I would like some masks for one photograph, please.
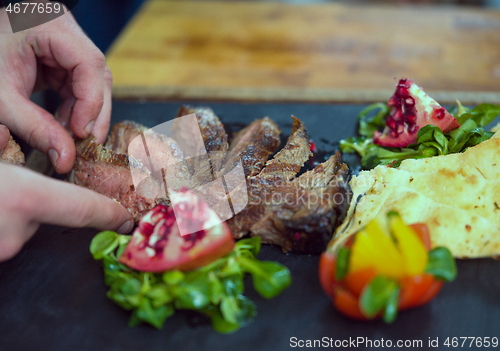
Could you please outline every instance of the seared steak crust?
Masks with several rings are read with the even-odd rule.
[[[308,189],[322,188],[327,186],[332,180],[341,176],[343,177],[347,176],[348,168],[342,161],[340,152],[335,152],[328,160],[316,166],[314,169],[304,173],[292,181],[293,185]]]
[[[269,157],[278,147],[280,143],[280,137],[281,131],[277,124],[268,117],[254,121],[248,126],[237,133],[230,144],[229,151],[223,171],[219,175],[223,175],[232,169],[241,161],[246,176],[251,177],[257,175],[264,166]]]
[[[213,110],[207,107],[196,107],[185,105],[178,110],[177,118],[194,113],[196,117],[203,141],[203,145],[197,146],[203,150],[193,150],[201,154],[205,154],[205,149],[209,157],[210,161],[208,161],[208,157],[201,157],[192,164],[193,178],[198,180],[202,183],[213,179],[214,176],[222,167],[228,146],[228,138],[223,125],[213,111]],[[191,145],[193,138],[189,137],[192,132],[182,129],[176,132],[176,137],[183,138],[190,138],[183,145]]]
[[[128,147],[130,143],[134,138],[148,130],[149,129],[142,125],[132,121],[125,120],[115,124],[112,129],[105,145],[104,144],[105,148],[110,149],[117,153],[122,154],[128,154]]]
[[[265,168],[260,172],[259,176],[263,178],[277,177],[282,180],[290,180],[298,173],[305,163],[312,155],[310,148],[310,143],[307,135],[307,131],[303,122],[298,119],[294,116],[291,117],[294,119],[292,133],[288,139],[286,145],[275,155],[273,159],[267,162]]]
[[[187,105],[183,105],[179,110],[177,115],[178,117],[195,113],[197,120],[207,152],[218,151],[224,152],[228,150],[228,138],[223,125],[210,107],[195,107]]]
[[[2,150],[0,150],[0,160],[5,162],[17,165],[25,165],[25,156],[21,149],[19,145],[14,141],[12,136],[10,136],[7,146]]]

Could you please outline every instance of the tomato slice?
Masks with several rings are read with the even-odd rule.
[[[358,298],[346,289],[340,286],[335,288],[334,295],[333,304],[336,309],[344,315],[357,320],[367,320],[367,319],[360,309],[359,304]]]
[[[338,283],[335,278],[336,268],[336,256],[333,254],[325,251],[321,254],[319,264],[319,278],[320,284],[323,290],[326,294],[332,298],[334,297],[334,288]]]
[[[401,286],[402,286],[399,298],[398,305],[399,309],[401,310],[422,305],[428,302],[434,298],[443,285],[441,281],[436,280],[431,274],[424,274],[405,278],[401,281]]]
[[[422,241],[424,244],[425,248],[429,251],[431,248],[431,243],[429,230],[426,224],[424,223],[417,223],[409,225],[416,233]]]
[[[207,229],[200,230],[186,235],[181,235],[175,213],[173,208],[162,205],[158,205],[143,217],[133,234],[130,242],[119,259],[120,262],[136,270],[151,272],[162,272],[177,269],[183,271],[192,270],[203,266],[229,253],[234,248],[234,240],[230,230],[225,222],[221,222],[216,213],[194,195],[192,195],[197,202],[192,201],[183,208],[190,206],[197,215],[197,220],[211,226]]]
[[[367,284],[376,276],[377,273],[374,267],[369,267],[357,271],[346,274],[342,282],[345,287],[348,288],[351,293],[358,297],[360,296],[362,291]]]
[[[414,307],[423,305],[431,301],[439,292],[444,284],[444,282],[439,280],[434,279],[433,283],[431,285],[425,293],[416,303]]]

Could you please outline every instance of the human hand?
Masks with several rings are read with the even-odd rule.
[[[71,130],[77,138],[86,138],[90,133],[94,134],[99,142],[103,143],[109,129],[111,106],[111,90],[112,78],[111,73],[105,62],[105,57],[83,32],[70,12],[42,25],[20,32],[12,34],[5,9],[0,9],[0,76],[2,80],[0,87],[0,122],[8,126],[11,131],[32,146],[48,155],[58,173],[66,173],[70,171],[75,161],[75,150],[74,141],[66,129]],[[49,87],[57,91],[63,100],[57,120],[49,113],[29,100],[33,91]]]
[[[122,233],[128,233],[133,227],[134,223],[129,212],[122,206],[116,202],[91,190],[68,183],[43,176],[22,167],[0,162],[0,177],[3,185],[0,189],[0,248],[0,261],[10,259],[19,252],[22,247],[31,237],[42,223],[80,228],[85,227],[92,227],[102,230],[116,230]]]
[[[10,136],[10,132],[7,127],[1,124],[0,125],[0,152],[7,146]]]

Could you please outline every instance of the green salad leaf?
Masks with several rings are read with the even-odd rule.
[[[337,265],[335,275],[337,281],[341,281],[345,276],[347,274],[348,268],[349,263],[350,249],[345,247],[341,247],[338,252],[337,255]]]
[[[453,281],[457,275],[457,269],[455,261],[450,251],[445,247],[437,247],[429,251],[428,263],[426,267],[425,272],[433,275],[437,278],[444,281],[449,282]]]
[[[390,323],[394,321],[397,315],[397,302],[399,294],[399,287],[396,281],[382,276],[377,276],[369,283],[363,291],[360,297],[360,308],[364,315],[370,318],[375,317],[379,312],[383,312],[383,318],[385,322]]]
[[[340,141],[340,150],[344,153],[357,153],[361,158],[361,165],[363,169],[371,169],[379,165],[392,165],[396,168],[403,160],[411,158],[416,159],[462,152],[469,148],[489,139],[494,133],[483,129],[500,114],[500,106],[489,104],[481,104],[472,109],[463,106],[458,100],[457,106],[449,111],[458,120],[460,127],[447,133],[445,133],[436,126],[429,125],[425,126],[418,131],[416,144],[412,144],[405,148],[396,148],[384,147],[373,143],[373,135],[375,131],[382,132],[385,126],[385,121],[390,111],[388,105],[381,103],[376,103],[369,106],[360,112],[358,119],[359,124],[358,131],[359,136],[344,139]]]
[[[256,258],[260,250],[261,243],[260,236],[238,241],[231,253],[199,269],[186,272],[175,270],[165,272],[161,274],[134,270],[120,263],[118,259],[130,240],[130,236],[118,234],[109,230],[96,234],[91,243],[90,250],[95,260],[102,260],[105,282],[109,289],[106,295],[118,305],[131,312],[129,326],[135,326],[145,322],[161,330],[166,319],[174,314],[176,310],[193,310],[205,314],[210,318],[213,328],[220,333],[230,333],[251,322],[257,314],[255,304],[244,295],[244,278],[247,272],[252,276],[255,290],[266,299],[275,297],[291,284],[291,275],[286,267],[276,262],[268,261],[261,261]]]

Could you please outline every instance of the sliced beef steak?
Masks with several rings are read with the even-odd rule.
[[[288,137],[285,147],[274,156],[274,158],[266,163],[266,167],[258,172],[252,177],[247,177],[247,186],[249,203],[243,211],[229,221],[230,228],[232,229],[235,237],[240,238],[249,233],[251,226],[257,222],[266,212],[266,204],[270,203],[269,198],[276,194],[277,197],[281,197],[280,192],[287,192],[293,189],[288,181],[296,175],[309,157],[310,153],[310,146],[305,128],[301,121],[294,117],[294,126],[292,130],[292,134]],[[294,154],[298,155],[297,159],[292,158]],[[242,143],[243,138],[241,138],[237,143]],[[244,154],[245,150],[240,153]]]
[[[207,152],[220,151],[224,152],[228,150],[228,138],[223,125],[210,107],[196,107],[185,105],[178,110],[177,117],[188,115],[194,113],[196,116],[198,124]],[[188,133],[181,133],[187,137],[191,134]]]
[[[311,171],[305,173],[297,178],[293,179],[310,157],[310,145],[304,125],[300,120],[294,118],[294,127],[285,147],[276,154],[273,159],[267,162],[266,166],[258,175],[247,179],[248,205],[243,211],[227,222],[236,238],[240,238],[247,234],[260,236],[264,243],[275,244],[281,246],[284,252],[293,252],[316,253],[321,252],[330,240],[334,230],[345,217],[350,201],[350,192],[347,182],[348,167],[342,163],[340,153],[337,153]]]
[[[290,180],[298,173],[305,163],[312,155],[310,148],[310,143],[307,135],[307,131],[303,122],[298,119],[294,116],[291,117],[294,119],[292,133],[288,139],[286,144],[273,158],[273,159],[267,162],[265,168],[260,172],[259,176],[262,178],[276,178],[280,180]]]
[[[73,182],[115,199],[128,208],[136,220],[159,202],[170,203],[163,184],[176,189],[186,186],[205,198],[209,204],[223,219],[230,218],[227,223],[237,239],[249,234],[260,236],[264,243],[280,245],[284,252],[318,253],[324,249],[335,229],[345,217],[351,195],[347,180],[348,169],[338,152],[322,164],[296,178],[296,176],[311,155],[309,139],[303,122],[293,116],[293,128],[285,146],[268,161],[269,157],[280,145],[280,128],[267,117],[253,122],[235,135],[229,146],[223,124],[210,108],[183,106],[178,113],[178,117],[195,114],[197,123],[181,123],[182,119],[174,119],[169,138],[134,122],[124,121],[114,126],[105,148],[92,138],[77,142],[77,161],[70,177]],[[133,180],[142,180],[136,188]],[[229,192],[230,202],[228,205],[226,192]],[[239,213],[231,218],[232,213]]]
[[[184,186],[189,186],[191,178],[184,153],[179,146],[173,139],[157,133],[153,130],[133,121],[122,121],[114,125],[106,143],[105,148],[109,149],[117,154],[130,154],[144,166],[151,170],[155,170],[157,181],[161,180],[162,176],[166,176],[167,185],[177,190]],[[163,167],[166,169],[166,173],[161,171]]]
[[[153,130],[136,123],[128,121],[118,123],[114,126],[106,144],[107,148],[96,143],[95,138],[82,139],[76,143],[77,151],[77,159],[69,180],[76,184],[84,186],[116,200],[126,207],[132,214],[137,222],[147,211],[160,202],[169,203],[168,196],[165,192],[165,183],[168,188],[177,190],[186,187],[190,188],[202,184],[208,179],[213,180],[210,164],[207,158],[208,167],[200,167],[203,163],[198,160],[197,167],[193,170],[194,176],[188,165],[188,158],[175,140],[157,133]],[[202,118],[204,129],[209,125],[222,125],[215,115],[210,116],[206,111]],[[227,150],[227,136],[222,136],[222,149]],[[212,140],[211,132],[205,131],[203,139]],[[214,145],[211,150],[215,149]]]
[[[187,105],[181,107],[178,112],[177,117],[180,117],[191,114],[195,114],[198,124],[199,130],[191,130],[190,125],[186,124],[176,124],[174,120],[174,131],[176,138],[183,147],[192,148],[187,153],[193,155],[204,155],[191,160],[189,163],[194,180],[202,184],[212,181],[217,173],[222,167],[228,148],[228,138],[223,125],[213,111],[213,110],[207,107],[195,107]],[[198,145],[192,141],[198,140],[198,132],[201,132],[202,142]]]
[[[5,162],[17,165],[25,165],[25,156],[20,147],[13,139],[11,135],[6,147],[2,150],[0,150],[0,160]]]
[[[314,169],[304,173],[292,181],[294,186],[299,186],[306,189],[322,188],[327,186],[331,181],[341,177],[345,178],[345,174],[348,170],[347,166],[342,161],[340,152],[335,152],[328,160],[316,166]]]
[[[294,251],[312,253],[318,253],[324,250],[331,238],[334,230],[344,220],[351,199],[351,195],[348,184],[348,170],[346,165],[341,163],[340,154],[333,156],[323,164],[318,165],[310,175],[315,175],[308,179],[314,182],[291,182],[289,187],[283,189],[278,197],[274,194],[272,201],[266,208],[266,213],[260,220],[251,226],[250,230],[252,236],[258,235],[262,238],[262,242],[280,245],[285,253]],[[329,164],[337,167],[328,167]]]
[[[270,155],[277,149],[280,144],[280,135],[281,131],[275,122],[267,117],[254,121],[248,126],[237,133],[234,137],[230,145],[224,168],[219,176],[229,172],[241,161],[246,176],[251,177],[257,175],[264,166]]]
[[[149,170],[143,167],[141,163],[131,156],[124,154],[119,154],[97,143],[95,137],[92,136],[84,140],[77,141],[76,146],[77,156],[75,165],[69,177],[69,181],[85,187],[116,200],[129,210],[136,221],[140,220],[139,219],[159,202],[166,202],[169,200],[164,197],[159,196],[161,193],[162,184],[150,176]],[[131,168],[144,180],[136,188],[132,179]]]

